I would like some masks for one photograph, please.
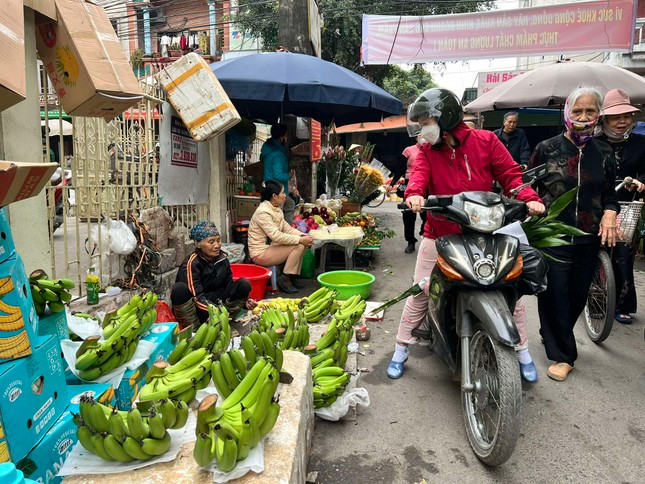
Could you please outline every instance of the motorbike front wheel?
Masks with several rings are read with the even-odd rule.
[[[480,327],[471,339],[469,348],[471,364],[470,369],[462,368],[462,371],[470,371],[470,377],[475,389],[469,392],[462,390],[462,405],[467,435],[471,447],[478,458],[487,465],[496,466],[505,462],[513,452],[519,434],[522,402],[521,383],[518,362],[514,348],[503,345],[494,339]]]

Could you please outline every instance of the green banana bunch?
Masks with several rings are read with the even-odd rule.
[[[255,362],[248,370],[235,389],[228,394],[220,406],[216,406],[218,395],[210,395],[200,402],[198,409],[196,431],[197,438],[194,449],[194,460],[201,466],[207,466],[215,457],[219,469],[227,473],[234,469],[237,462],[247,457],[251,449],[259,443],[262,437],[269,433],[276,423],[280,410],[279,402],[275,395],[279,380],[279,372],[271,358],[259,355]],[[225,382],[224,374],[219,377]]]
[[[37,315],[42,317],[48,305],[51,312],[60,312],[65,309],[65,305],[71,301],[72,295],[69,291],[75,287],[75,282],[68,278],[54,279],[50,279],[45,272],[41,270],[37,270],[30,275],[29,279],[32,296]]]
[[[131,360],[135,353],[140,339],[155,323],[157,315],[156,311],[157,295],[149,291],[143,298],[137,295],[133,296],[128,303],[117,310],[113,316],[105,318],[103,332],[105,340],[101,342],[95,338],[88,338],[81,346],[77,352],[76,368],[79,372],[79,377],[84,380],[91,381],[109,372]]]
[[[303,310],[302,314],[306,322],[311,323],[319,322],[325,318],[331,311],[334,306],[335,300],[337,293],[334,291],[326,287],[322,287],[313,293],[308,299],[308,301]]]
[[[112,409],[94,401],[93,397],[82,396],[79,405],[79,414],[73,416],[77,427],[77,436],[83,447],[88,451],[107,461],[130,462],[134,460],[147,460],[155,456],[164,454],[169,450],[171,441],[167,428],[177,429],[185,426],[188,416],[188,407],[183,403],[175,406],[171,401],[167,400],[160,403],[159,407],[151,406],[148,410],[146,415],[142,415],[139,409],[135,407],[128,412]]]
[[[139,401],[151,401],[172,400],[187,403],[194,399],[198,388],[203,388],[208,385],[210,378],[212,355],[206,348],[200,348],[189,353],[172,366],[165,362],[158,362],[153,365],[146,376],[146,383],[139,392]]]
[[[342,395],[350,378],[349,372],[345,372],[342,367],[336,366],[326,365],[314,368],[312,372],[313,376],[313,388],[314,408],[321,408],[326,407],[335,402],[338,396]]]
[[[257,327],[246,336],[241,339],[241,346],[245,357],[249,365],[253,365],[259,356],[267,356],[274,360],[279,370],[282,370],[283,358],[283,351],[280,344],[278,335],[281,329],[275,330],[270,330],[267,332],[259,332]]]

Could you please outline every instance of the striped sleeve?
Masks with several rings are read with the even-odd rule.
[[[190,257],[186,265],[187,277],[187,284],[190,291],[193,295],[196,306],[200,309],[207,311],[208,309],[208,302],[205,296],[201,282],[201,276],[198,262],[198,255],[194,252]]]

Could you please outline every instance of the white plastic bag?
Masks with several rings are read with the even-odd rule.
[[[125,223],[124,221],[118,220],[110,220],[109,236],[110,238],[110,250],[116,254],[125,255],[132,253],[136,246],[137,241],[134,235]]]
[[[330,421],[337,421],[344,417],[349,411],[350,405],[360,405],[367,408],[370,404],[370,399],[367,389],[362,387],[356,387],[357,382],[359,375],[352,376],[344,392],[333,404],[328,407],[314,409],[314,413],[321,418]]]

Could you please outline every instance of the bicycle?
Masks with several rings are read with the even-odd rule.
[[[363,204],[368,207],[375,208],[383,204],[387,197],[387,190],[384,186],[380,186],[380,187],[368,197],[368,202]],[[373,195],[377,192],[380,192],[375,196]]]
[[[598,257],[596,269],[590,288],[584,312],[585,327],[588,337],[597,345],[607,339],[611,332],[615,315],[616,301],[616,287],[611,255],[611,251],[601,246]],[[617,218],[617,222],[624,239],[616,242],[630,244],[637,226],[644,203],[639,201],[620,201],[621,211]],[[624,186],[629,187],[633,179],[627,176],[616,188],[617,192]]]

